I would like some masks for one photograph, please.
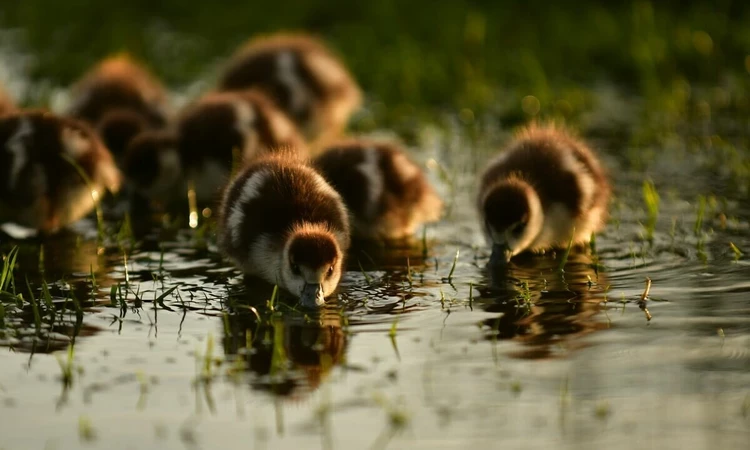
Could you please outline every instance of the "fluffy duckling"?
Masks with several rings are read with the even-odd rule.
[[[248,90],[239,92],[210,93],[186,109],[177,122],[178,147],[180,162],[184,176],[194,183],[197,200],[202,203],[216,201],[221,189],[226,183],[234,163],[246,161],[258,154],[275,148],[293,148],[306,155],[306,144],[294,124],[259,91]]]
[[[239,90],[253,87],[261,89],[296,123],[310,141],[324,141],[340,133],[346,126],[351,114],[361,106],[362,96],[360,89],[344,65],[319,39],[303,34],[276,34],[253,39],[235,53],[220,79],[219,90]]]
[[[548,249],[567,246],[572,237],[574,245],[589,242],[592,233],[602,228],[606,219],[610,192],[610,186],[604,170],[590,148],[560,128],[532,125],[521,132],[500,155],[490,162],[481,179],[478,200],[478,206],[488,241],[493,245],[493,262],[502,256],[507,260],[523,251],[542,252]]]
[[[94,126],[106,145],[115,156],[121,157],[129,141],[140,132],[148,129],[161,127],[166,124],[168,116],[168,105],[166,92],[161,83],[145,68],[128,57],[121,55],[105,59],[87,72],[72,88],[72,100],[68,115],[85,121]]]
[[[407,157],[406,153],[396,144],[384,141],[370,141],[361,139],[340,141],[330,147],[314,160],[313,164],[341,195],[350,212],[353,233],[362,238],[401,239],[412,235],[418,226],[424,223],[438,221],[442,212],[443,202],[429,183],[420,167]]]
[[[256,276],[270,283],[278,285],[299,298],[304,307],[317,307],[323,305],[326,299],[337,287],[342,274],[343,260],[350,243],[347,210],[339,194],[314,170],[300,161],[297,156],[286,152],[264,155],[247,165],[230,183],[225,191],[219,219],[219,243],[224,252],[247,274]]]
[[[13,112],[0,118],[0,195],[0,222],[12,222],[44,232],[52,232],[81,218],[94,208],[94,197],[103,195],[105,189],[115,192],[120,186],[120,176],[109,152],[94,133],[84,124],[72,119],[57,117],[47,112]]]

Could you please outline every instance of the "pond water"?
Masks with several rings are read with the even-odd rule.
[[[19,246],[14,275],[5,290],[23,294],[23,302],[4,293],[0,338],[0,449],[136,448],[467,448],[746,448],[750,438],[750,262],[740,251],[750,251],[749,208],[745,195],[691,154],[676,149],[652,149],[647,171],[633,164],[632,140],[612,130],[591,138],[611,172],[616,191],[609,224],[590,248],[573,250],[560,271],[564,252],[517,259],[505,270],[492,270],[473,206],[475,174],[510,134],[489,126],[471,134],[457,122],[442,128],[425,126],[416,131],[412,155],[423,163],[449,205],[445,218],[408,244],[385,246],[365,242],[354,246],[338,295],[320,315],[307,315],[273,296],[272,288],[247,280],[215,251],[211,226],[188,230],[182,217],[167,221],[145,215],[133,216],[131,230],[114,220],[102,242],[91,218],[54,237],[19,241],[3,235],[0,246],[6,255]],[[650,181],[660,200],[651,220],[643,189]],[[738,120],[731,129],[747,142],[748,124]],[[652,282],[648,298],[641,302],[648,278]]]

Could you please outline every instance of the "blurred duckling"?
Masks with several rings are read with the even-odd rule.
[[[168,201],[185,193],[183,185],[179,182],[182,176],[182,171],[178,149],[178,139],[176,133],[167,129],[160,130],[147,130],[134,137],[128,145],[122,164],[122,172],[130,187],[137,193],[148,199],[156,201]]]
[[[611,188],[604,170],[590,148],[558,127],[532,125],[519,133],[503,152],[491,161],[481,178],[478,199],[478,205],[487,239],[493,246],[492,263],[502,258],[506,260],[524,251],[539,252],[554,248],[565,248],[572,239],[574,245],[589,242],[592,234],[602,228],[606,221]]]
[[[258,154],[278,148],[292,148],[306,155],[307,147],[295,125],[259,91],[249,91],[213,93],[208,94],[186,109],[177,122],[178,153],[183,176],[194,184],[197,199],[201,203],[213,203],[220,197],[221,189],[227,182],[232,169]],[[162,167],[160,172],[170,167]]]
[[[48,233],[53,232],[79,219],[91,211],[106,189],[116,192],[120,184],[120,175],[109,152],[93,131],[84,124],[75,120],[56,116],[46,112],[33,111],[12,113],[0,118],[0,191],[0,222],[11,222]]]
[[[219,220],[219,244],[225,253],[247,274],[256,276],[272,284],[276,284],[299,298],[302,306],[314,308],[324,304],[326,299],[336,288],[342,275],[343,260],[350,243],[350,238],[347,211],[339,194],[315,171],[290,152],[281,152],[262,156],[249,164],[230,182],[225,192]]]
[[[331,146],[314,160],[314,165],[341,195],[351,214],[353,233],[360,238],[401,239],[413,235],[417,227],[424,223],[437,221],[441,217],[443,203],[418,165],[410,159],[398,145],[388,142],[353,139],[339,142]]]
[[[317,38],[302,34],[275,34],[251,40],[236,52],[220,78],[219,90],[239,90],[253,87],[263,90],[297,125],[309,141],[326,142],[343,131],[350,117],[361,105],[362,95],[359,87],[342,62]]]
[[[127,56],[120,55],[106,58],[88,71],[72,88],[72,100],[67,115],[87,122],[96,129],[104,142],[117,159],[121,158],[129,141],[142,131],[165,126],[168,120],[168,104],[166,91],[160,82],[145,68]]]

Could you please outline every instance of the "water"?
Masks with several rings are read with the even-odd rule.
[[[621,142],[608,140],[596,142],[614,178],[616,195],[608,228],[596,238],[596,249],[575,250],[560,273],[561,253],[518,259],[506,271],[488,270],[488,257],[473,209],[473,174],[505,135],[489,133],[487,139],[468,139],[459,127],[440,132],[426,127],[415,155],[433,169],[430,173],[450,205],[448,217],[406,246],[391,249],[365,242],[354,247],[338,298],[319,316],[307,316],[278,301],[269,306],[273,288],[248,281],[217,254],[209,230],[202,233],[136,217],[136,237],[112,234],[103,248],[97,242],[96,225],[89,220],[47,240],[0,241],[4,252],[20,243],[15,287],[28,301],[21,307],[6,297],[2,363],[0,367],[0,448],[216,448],[497,448],[745,448],[750,439],[750,269],[746,255],[737,259],[729,244],[750,251],[747,202],[718,178],[687,158],[675,167],[674,153],[657,155],[647,174],[631,168]],[[662,199],[652,244],[646,240],[642,182],[652,178]],[[701,227],[696,234],[697,195],[709,196]],[[648,276],[653,283],[646,306],[652,320],[638,305]],[[45,305],[41,280],[47,280],[54,310]],[[28,300],[27,278],[36,299],[38,320]],[[447,169],[450,182],[440,181],[437,162]],[[448,278],[458,250],[453,277]],[[69,383],[62,377],[69,366]]]

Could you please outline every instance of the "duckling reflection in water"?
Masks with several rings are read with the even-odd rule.
[[[514,258],[508,265],[488,264],[486,269],[487,285],[478,289],[484,299],[496,299],[485,307],[486,312],[501,313],[498,318],[484,320],[489,340],[513,340],[523,344],[523,348],[511,353],[515,357],[533,359],[554,357],[558,350],[576,348],[585,344],[576,339],[590,333],[608,328],[607,319],[601,314],[608,284],[606,275],[595,270],[593,258],[582,251],[573,251],[569,256],[564,275],[557,270],[560,256],[545,255],[537,258],[527,257]]]
[[[335,366],[341,363],[344,359],[347,342],[340,313],[330,308],[326,308],[310,320],[297,316],[287,315],[277,319],[259,322],[254,314],[241,313],[230,316],[229,323],[230,334],[225,335],[223,340],[224,350],[227,355],[236,355],[247,361],[247,369],[258,376],[252,382],[255,387],[270,390],[276,395],[287,396],[298,396],[301,392],[309,392],[315,390]]]
[[[508,259],[525,251],[540,253],[553,248],[564,248],[571,242],[576,245],[589,242],[591,234],[601,229],[605,224],[610,193],[610,186],[604,171],[594,153],[583,143],[560,128],[532,125],[521,132],[501,154],[491,161],[481,178],[477,203],[487,240],[493,247],[493,262]]]

